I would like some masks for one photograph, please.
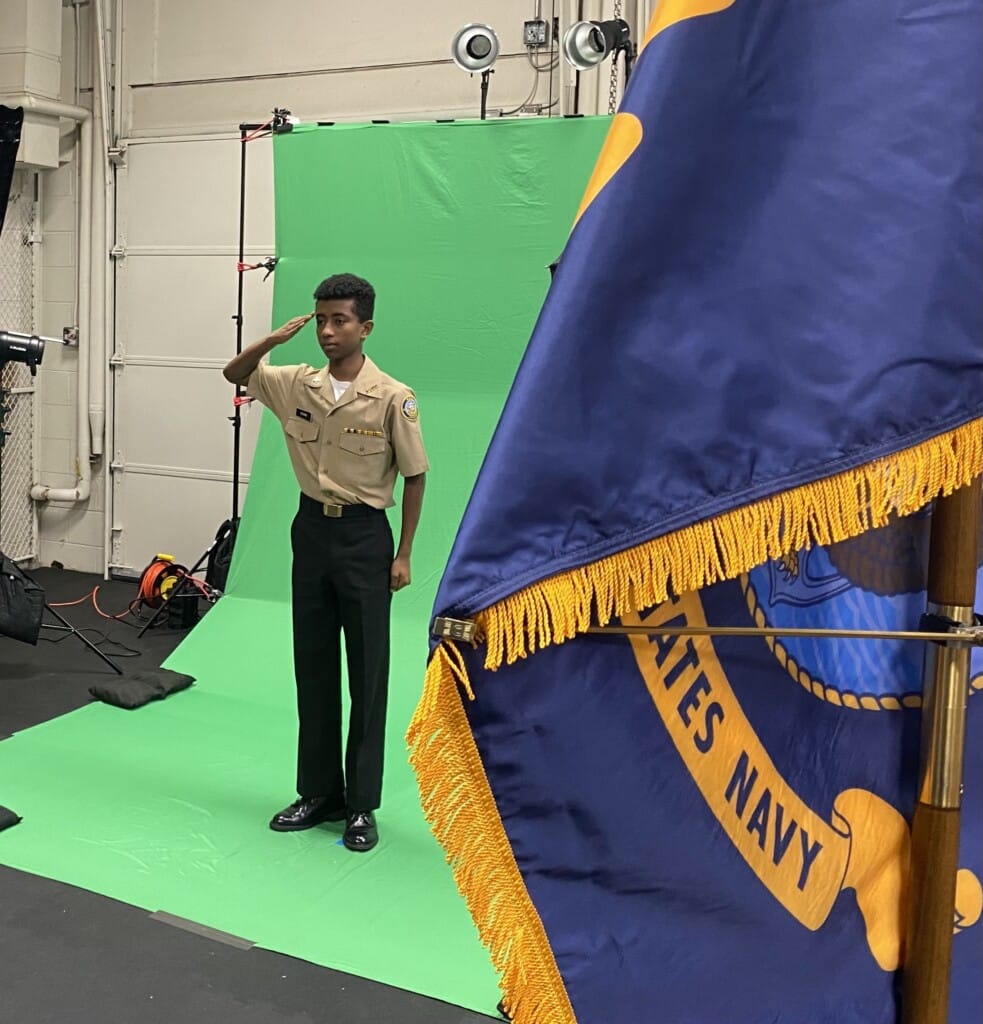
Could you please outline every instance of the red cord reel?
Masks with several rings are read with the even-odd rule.
[[[176,563],[173,556],[159,552],[141,575],[139,589],[139,601],[153,610],[159,608],[168,598],[181,579],[189,573],[186,567]]]

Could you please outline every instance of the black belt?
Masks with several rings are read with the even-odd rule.
[[[345,504],[339,504],[320,502],[301,492],[300,499],[300,510],[306,513],[313,513],[323,517],[337,519],[384,514],[384,510],[363,503]]]

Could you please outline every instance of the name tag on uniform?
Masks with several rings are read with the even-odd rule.
[[[295,416],[308,422],[312,421],[312,416],[311,412],[306,410],[300,409],[295,409]]]

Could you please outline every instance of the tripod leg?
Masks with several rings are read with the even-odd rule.
[[[137,634],[137,639],[142,638],[145,633],[152,627],[153,627],[167,607],[168,599],[163,599],[161,603],[154,612],[150,619],[144,625]],[[170,596],[172,597],[180,593],[185,581],[183,576],[174,589],[174,593]]]
[[[74,626],[58,612],[45,602],[44,608],[61,622],[66,629],[75,635],[90,649],[119,675],[123,675],[123,670],[104,653],[100,650]]]

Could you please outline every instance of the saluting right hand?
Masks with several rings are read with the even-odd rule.
[[[268,336],[268,340],[277,345],[283,344],[291,339],[314,317],[315,313],[308,313],[308,314],[292,318],[274,331]]]

